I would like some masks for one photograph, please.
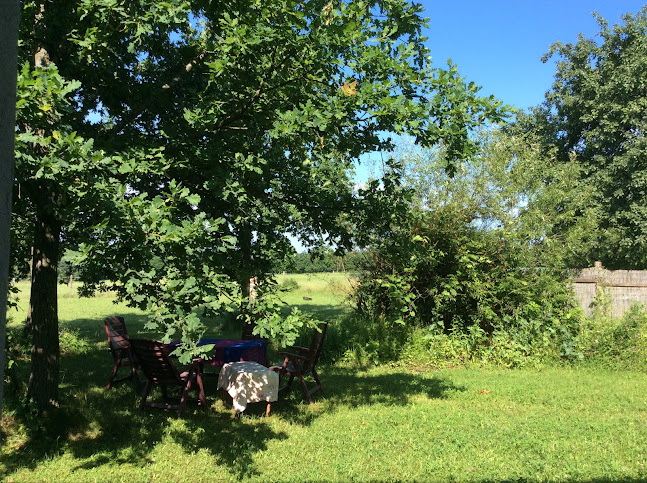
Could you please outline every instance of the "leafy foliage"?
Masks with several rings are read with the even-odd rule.
[[[197,331],[201,327],[188,307],[207,306],[224,293],[235,294],[219,273],[238,283],[244,297],[250,276],[265,277],[274,263],[292,250],[286,234],[291,232],[314,247],[333,240],[340,249],[358,241],[353,228],[359,221],[373,225],[378,217],[390,219],[389,200],[383,193],[374,196],[367,190],[354,193],[349,179],[354,159],[366,152],[391,148],[393,142],[375,132],[412,132],[425,146],[445,139],[455,157],[468,155],[472,148],[466,130],[489,117],[496,119],[502,115],[500,102],[476,97],[476,87],[463,81],[453,67],[447,71],[431,68],[421,33],[423,23],[419,8],[397,0],[373,4],[352,2],[339,4],[274,2],[235,2],[231,4],[191,4],[199,27],[185,26],[179,29],[179,39],[165,47],[165,59],[183,58],[174,64],[181,73],[161,86],[156,115],[141,98],[128,101],[144,120],[132,125],[119,120],[123,107],[110,98],[101,104],[107,120],[102,124],[119,138],[132,138],[156,148],[157,155],[128,151],[118,167],[123,187],[121,199],[159,200],[160,186],[181,186],[194,201],[177,203],[168,213],[168,227],[209,226],[210,236],[200,235],[205,246],[224,246],[216,240],[226,241],[226,250],[200,250],[199,260],[191,261],[191,254],[173,255],[173,261],[156,253],[144,253],[125,240],[138,232],[139,220],[126,225],[129,216],[99,224],[84,252],[87,265],[83,279],[97,282],[99,278],[120,279],[130,300],[163,306],[158,319],[166,321],[167,335],[188,319]],[[119,256],[126,249],[143,260],[161,260],[164,266],[183,265],[163,272],[163,278],[178,280],[190,273],[197,282],[188,289],[165,293],[150,267],[136,265],[139,258]],[[123,77],[123,82],[160,77],[159,67],[147,58],[138,64],[136,78]],[[266,312],[259,322],[272,334],[280,315]],[[190,238],[177,237],[178,246],[198,246]],[[161,248],[168,238],[161,235],[152,243]],[[171,194],[162,194],[165,200],[175,199]],[[144,274],[141,284],[133,281]],[[139,243],[148,243],[135,235]]]
[[[142,85],[142,77],[125,88],[123,80],[138,75],[131,69],[151,52],[166,45],[175,20],[158,14],[172,10],[186,12],[185,6],[167,3],[160,7],[153,2],[78,1],[77,2],[23,2],[20,31],[20,68],[17,91],[17,127],[14,199],[15,227],[12,237],[15,275],[23,274],[32,252],[32,293],[28,324],[33,337],[32,364],[28,395],[39,410],[55,406],[58,398],[59,358],[57,299],[57,265],[63,248],[92,238],[94,229],[104,218],[104,213],[114,211],[113,191],[125,190],[128,180],[122,178],[121,159],[113,143],[114,139],[105,128],[92,124],[91,115],[110,103],[110,95],[129,94],[134,100],[142,91],[134,88]],[[135,113],[125,102],[120,105],[123,112]],[[155,32],[161,36],[145,37]]]
[[[577,179],[578,165],[554,165],[540,156],[537,148],[522,139],[500,134],[485,137],[481,156],[472,162],[458,164],[454,178],[440,174],[444,160],[441,152],[411,153],[414,157],[407,159],[410,185],[414,187],[412,211],[393,228],[393,236],[377,240],[370,271],[361,280],[355,299],[358,312],[379,326],[390,320],[390,324],[429,328],[429,338],[448,334],[461,334],[467,338],[470,356],[476,356],[479,347],[514,342],[520,359],[536,350],[538,346],[553,347],[557,344],[562,355],[570,357],[578,319],[563,263],[569,256],[572,244],[589,231],[582,217],[579,223],[571,223],[572,211],[577,209],[580,193]],[[542,173],[543,178],[536,179],[535,173]],[[562,228],[557,234],[553,229],[558,226]]]
[[[273,265],[291,251],[288,232],[315,248],[331,241],[342,250],[362,241],[367,227],[382,226],[391,218],[389,193],[377,184],[356,193],[350,181],[353,163],[363,153],[392,149],[391,133],[411,133],[424,147],[444,142],[452,162],[475,152],[468,133],[474,127],[507,114],[499,101],[479,97],[477,87],[461,78],[453,65],[444,70],[432,67],[422,30],[421,6],[400,0],[350,2],[234,1],[230,2],[86,0],[23,4],[19,135],[20,164],[16,174],[21,216],[34,227],[34,251],[55,276],[62,247],[75,251],[72,260],[86,285],[86,292],[113,287],[125,301],[154,313],[149,326],[160,330],[166,340],[179,335],[184,339],[182,360],[200,353],[194,344],[204,328],[197,310],[211,314],[222,309],[227,297],[245,296],[249,277],[265,278]],[[36,275],[43,298],[34,301],[47,315],[53,361],[57,358],[55,277]],[[275,335],[278,325],[297,326],[302,322],[298,315],[282,322],[267,313],[260,327]],[[23,260],[27,258],[29,242],[21,244]],[[48,238],[47,253],[38,246]],[[56,400],[54,393],[40,400]],[[37,309],[32,318],[42,319]]]
[[[276,348],[284,348],[294,344],[299,336],[305,332],[315,329],[319,321],[315,318],[303,313],[296,306],[286,315],[282,309],[285,305],[280,294],[282,287],[270,279],[263,282],[256,288],[256,292],[254,298],[242,297],[237,304],[241,309],[237,317],[241,322],[254,325],[253,334],[258,337],[271,341]],[[295,288],[299,285],[291,279]]]
[[[588,246],[583,247],[583,256],[578,260],[582,266],[588,266],[595,260],[600,260],[610,268],[644,268],[647,261],[645,198],[645,116],[647,80],[644,67],[647,56],[647,8],[635,14],[623,16],[624,23],[611,28],[603,18],[596,16],[600,28],[599,39],[588,39],[581,36],[575,44],[554,43],[545,58],[557,56],[557,68],[553,85],[542,104],[520,120],[520,128],[535,133],[547,152],[551,151],[560,162],[568,163],[573,153],[583,168],[581,175],[583,180],[595,188],[595,195],[581,209],[591,207],[597,211],[600,231]]]
[[[636,305],[621,318],[617,319],[605,315],[603,311],[595,312],[593,317],[583,319],[576,343],[576,350],[582,355],[582,359],[597,367],[607,367],[615,369],[636,370],[644,370],[647,365],[645,357],[647,350],[647,314],[644,307]]]

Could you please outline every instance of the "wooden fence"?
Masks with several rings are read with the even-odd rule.
[[[596,296],[606,299],[608,304],[608,315],[615,317],[622,317],[634,304],[639,303],[647,307],[647,271],[631,270],[607,270],[603,268],[600,262],[596,262],[595,267],[584,269],[576,276],[574,286],[576,298],[587,316],[590,316],[593,312]],[[597,294],[604,290],[602,297]]]

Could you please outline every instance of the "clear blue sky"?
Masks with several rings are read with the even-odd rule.
[[[457,0],[453,2],[445,0],[417,0],[424,8],[429,27],[425,34],[434,65],[438,67],[446,67],[448,58],[457,65],[460,75],[480,86],[482,95],[493,95],[505,103],[521,109],[526,109],[541,104],[544,94],[552,85],[555,67],[553,58],[545,64],[540,60],[554,42],[575,43],[579,32],[588,38],[595,38],[600,29],[592,13],[596,12],[606,19],[611,26],[622,22],[621,17],[627,13],[635,14],[645,5],[647,1],[624,0]],[[380,160],[380,154],[365,155],[357,168],[355,179],[359,182],[376,175],[374,167],[370,160]]]
[[[426,34],[434,63],[439,67],[445,66],[448,57],[456,64],[461,75],[481,86],[483,95],[493,94],[504,102],[524,109],[541,103],[545,92],[550,88],[555,70],[552,61],[544,65],[540,59],[548,50],[550,45],[557,41],[576,43],[578,32],[592,38],[599,30],[597,23],[591,14],[596,11],[612,25],[622,22],[620,17],[627,13],[636,14],[647,2],[627,0],[469,0],[421,0],[426,15],[429,19],[429,28]]]
[[[592,12],[597,12],[608,21],[610,26],[621,22],[621,17],[627,13],[635,14],[645,5],[647,1],[617,0],[479,0],[418,0],[426,11],[425,16],[429,18],[429,27],[426,33],[434,64],[439,67],[445,67],[447,59],[451,58],[462,76],[482,87],[481,94],[486,95],[492,94],[505,103],[524,109],[540,104],[546,91],[551,88],[555,67],[551,59],[545,64],[540,61],[553,42],[575,43],[579,32],[590,39],[600,31]],[[371,162],[367,162],[370,158],[379,159],[379,156],[365,156],[357,170],[355,178],[360,183],[375,174]],[[299,244],[295,243],[299,251],[304,250]]]

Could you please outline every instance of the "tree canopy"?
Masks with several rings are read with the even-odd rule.
[[[410,133],[423,147],[443,143],[451,163],[475,153],[469,133],[477,126],[502,119],[506,109],[495,99],[478,97],[478,87],[460,77],[454,65],[442,70],[432,65],[422,32],[425,25],[420,6],[400,0],[356,2],[231,1],[227,2],[88,0],[24,3],[21,30],[21,62],[18,95],[18,150],[16,202],[24,232],[33,236],[32,289],[29,325],[34,337],[30,394],[41,406],[56,400],[58,349],[56,303],[56,271],[62,248],[71,249],[87,290],[114,288],[123,299],[155,314],[150,326],[160,328],[165,338],[182,337],[187,357],[200,351],[194,345],[204,327],[194,308],[214,314],[222,309],[223,295],[233,296],[253,276],[264,277],[274,262],[291,250],[288,233],[315,247],[329,241],[347,249],[371,227],[392,223],[390,180],[356,191],[350,180],[353,164],[363,153],[393,149],[392,133]],[[21,244],[23,259],[30,243]]]
[[[582,256],[572,262],[578,265],[585,265],[599,259],[610,268],[644,268],[647,264],[647,211],[645,211],[647,181],[644,151],[647,147],[645,135],[647,125],[644,113],[647,106],[647,7],[634,15],[627,14],[623,18],[624,23],[610,27],[606,21],[598,15],[599,39],[591,39],[580,36],[575,44],[554,43],[545,58],[558,57],[554,83],[543,104],[519,121],[522,128],[535,134],[546,150],[564,163],[574,154],[583,168],[582,179],[595,188],[595,195],[586,207],[595,209],[598,214],[599,230],[586,246],[582,247]]]

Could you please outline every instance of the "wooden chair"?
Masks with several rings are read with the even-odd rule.
[[[105,389],[110,389],[115,382],[132,379],[139,383],[136,371],[137,367],[136,361],[131,350],[130,341],[123,317],[115,316],[111,316],[104,319],[104,324],[109,346],[109,349],[114,360],[114,365],[112,373]],[[117,373],[120,367],[130,367],[130,375],[115,379]]]
[[[294,378],[297,377],[302,388],[305,396],[310,404],[312,404],[312,394],[319,390],[323,391],[323,386],[319,377],[316,371],[316,365],[320,356],[327,327],[327,323],[320,323],[315,331],[309,348],[293,346],[287,348],[292,352],[278,352],[279,356],[285,357],[283,363],[279,365],[275,365],[269,368],[278,371],[281,383],[287,375],[288,379],[286,384],[279,388],[279,392],[290,388]],[[309,389],[304,377],[311,373],[316,385]]]
[[[143,411],[144,406],[166,409],[177,409],[178,416],[182,416],[188,398],[188,394],[194,383],[197,384],[199,392],[198,404],[203,407],[207,406],[202,382],[201,367],[201,362],[197,362],[191,365],[188,371],[179,373],[171,359],[164,343],[156,341],[137,339],[132,339],[130,344],[140,367],[146,376],[147,379],[138,410]],[[153,385],[160,385],[165,402],[161,403],[147,401]],[[175,387],[181,391],[181,396],[178,404],[170,404],[167,389],[169,387]]]
[[[251,323],[243,322],[243,328],[241,338],[243,340],[252,340],[259,339],[259,337],[253,334],[253,331],[256,326],[256,324],[255,323]]]

